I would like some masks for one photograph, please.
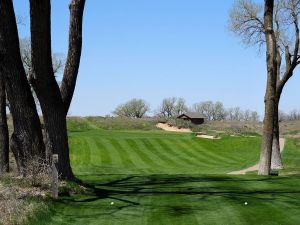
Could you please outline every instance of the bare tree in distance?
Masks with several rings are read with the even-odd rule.
[[[176,117],[182,114],[187,112],[188,110],[188,106],[187,108],[186,102],[184,98],[181,97],[177,99],[174,109],[174,113],[173,113],[174,115],[172,116],[176,116]]]
[[[224,120],[225,120],[227,112],[226,111],[222,102],[217,101],[214,105],[213,116],[213,120],[219,121]]]
[[[270,96],[275,98],[274,121],[274,129],[272,141],[273,142],[272,159],[272,168],[282,168],[282,161],[280,156],[278,110],[280,99],[283,89],[288,80],[293,76],[294,71],[299,63],[299,24],[300,0],[287,0],[265,1],[265,11],[263,11],[263,6],[250,0],[237,0],[230,13],[230,29],[236,34],[241,37],[244,44],[249,45],[256,45],[260,47],[264,46],[271,47],[275,49],[274,65],[271,67],[277,66],[273,69],[276,75],[275,96]],[[267,46],[272,41],[273,46]],[[272,52],[268,52],[268,56]],[[270,70],[270,63],[268,67]]]
[[[300,120],[300,110],[297,110],[295,109],[291,111],[286,113],[287,112],[284,112],[280,110],[279,113],[279,121],[291,121]]]
[[[26,38],[21,38],[20,41],[20,47],[21,57],[26,74],[30,84],[31,84],[32,72],[33,71],[31,57],[31,46],[30,39]],[[65,59],[63,55],[64,54],[56,53],[52,53],[52,58],[53,72],[57,80],[58,76],[62,71],[64,67],[65,63]],[[37,97],[35,93],[33,87],[32,89],[33,95],[38,111],[40,111],[40,105]]]
[[[205,116],[207,120],[212,121],[220,121],[224,120],[231,121],[239,121],[258,122],[259,120],[259,115],[256,111],[252,111],[248,109],[244,111],[239,107],[233,107],[226,109],[223,104],[222,102],[218,101],[214,103],[214,102],[210,101],[206,101],[204,102],[196,103],[192,106],[191,111],[200,113]]]
[[[234,121],[242,121],[244,118],[244,113],[241,109],[240,107],[232,107],[234,108],[229,108],[227,111],[227,120]]]
[[[25,71],[28,77],[30,77],[30,75],[32,72],[31,50],[31,46],[30,39],[26,38],[21,38],[20,41],[20,48],[21,56]],[[52,62],[54,75],[57,77],[62,71],[65,65],[65,57],[60,53],[53,53],[52,56]]]
[[[260,121],[260,117],[258,113],[259,112],[253,111],[251,111],[250,121],[253,122],[259,122]]]
[[[121,117],[136,118],[141,118],[145,116],[148,111],[149,113],[150,109],[149,104],[145,101],[141,99],[133,99],[131,100],[118,106],[117,107],[113,112],[113,114],[114,114]]]
[[[160,106],[159,107],[157,115],[158,113],[158,117],[159,116],[167,118],[170,118],[174,116],[174,112],[177,99],[176,97],[172,97],[168,98],[164,98]]]
[[[180,97],[179,98],[175,97],[171,97],[167,98],[164,98],[156,113],[157,116],[167,118],[173,118],[178,116],[184,113],[188,112],[188,107],[184,98]]]
[[[205,102],[196,103],[192,105],[191,111],[197,112],[203,114],[201,115],[205,116],[208,121],[214,120],[213,119],[214,103],[211,101],[203,101]]]

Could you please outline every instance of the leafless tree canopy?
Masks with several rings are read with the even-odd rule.
[[[21,40],[20,38],[20,49],[22,61],[25,69],[25,71],[28,77],[31,76],[32,72],[31,50],[30,40],[26,38],[22,38]],[[64,67],[65,63],[65,59],[63,55],[59,53],[53,53],[52,56],[53,71],[56,76],[60,73],[61,73]]]
[[[300,110],[297,110],[295,109],[291,111],[286,113],[287,112],[279,111],[279,121],[290,121],[299,120],[300,118]]]
[[[184,99],[182,98],[170,97],[168,98],[164,98],[162,102],[157,111],[158,111],[157,114],[159,117],[163,117],[167,118],[176,117],[179,115],[188,111],[188,108]]]
[[[243,111],[240,107],[224,108],[223,103],[218,101],[214,103],[214,102],[210,101],[206,101],[204,102],[197,103],[192,106],[191,111],[198,112],[205,116],[207,120],[216,121],[226,120],[231,121],[241,121],[258,122],[260,118],[259,119],[259,115],[256,111],[252,111],[248,109]]]
[[[150,109],[149,105],[143,100],[141,99],[133,99],[131,100],[118,106],[112,113],[118,116],[132,118],[141,118],[145,116],[145,115]]]
[[[249,45],[253,44],[257,44],[261,45],[264,41],[264,34],[263,13],[263,7],[259,4],[254,3],[252,0],[237,0],[234,5],[230,12],[229,29],[236,34],[241,37],[244,44]]]
[[[251,0],[236,0],[233,7],[230,11],[229,26],[230,31],[231,31],[241,38],[243,43],[248,46],[251,45],[257,45],[260,47],[265,44],[265,35],[266,29],[264,25],[263,16],[263,7],[262,3],[257,3]],[[276,37],[278,48],[281,54],[291,55],[289,56],[293,58],[295,55],[296,59],[298,56],[293,54],[295,51],[295,46],[297,41],[298,23],[298,17],[300,10],[300,0],[275,0],[274,11],[274,30]]]

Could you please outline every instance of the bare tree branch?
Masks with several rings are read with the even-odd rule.
[[[263,18],[262,11],[262,6],[251,1],[247,0],[237,0],[234,5],[230,12],[229,29],[234,33],[241,37],[244,44],[249,45],[257,45],[255,44],[262,45],[265,41],[264,34],[265,30],[262,18]]]

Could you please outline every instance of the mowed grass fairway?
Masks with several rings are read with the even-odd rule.
[[[295,225],[300,224],[300,176],[260,177],[255,175],[237,176],[225,175],[230,171],[242,169],[256,163],[259,155],[260,137],[224,137],[220,140],[211,140],[199,139],[190,134],[176,134],[159,131],[113,131],[91,130],[83,132],[70,132],[70,140],[72,167],[79,178],[88,183],[95,185],[98,189],[96,194],[78,195],[63,197],[55,203],[48,218],[32,222],[32,224],[74,224],[125,225],[176,225],[219,224],[223,225],[244,224],[274,224]],[[292,172],[294,167],[299,166],[300,160],[299,148],[295,140],[288,139],[284,156],[287,167],[287,172]]]
[[[223,174],[228,172],[255,164],[259,152],[260,138],[227,137],[220,140],[215,140],[199,139],[193,134],[174,134],[161,131],[155,131],[151,132],[147,131],[106,131],[94,130],[86,132],[77,132],[70,134],[71,159],[74,166],[74,172],[78,175],[91,175],[93,172],[95,175],[106,174],[205,174]]]

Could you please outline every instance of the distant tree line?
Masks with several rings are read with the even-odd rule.
[[[219,121],[223,120],[236,121],[244,121],[255,122],[259,121],[260,117],[258,113],[249,109],[243,110],[239,107],[225,108],[222,102],[216,101],[218,102],[207,101],[196,103],[189,107],[186,103],[185,98],[168,97],[170,98],[164,98],[161,103],[157,110],[154,111],[155,116],[163,118],[173,118],[187,112],[197,112],[201,114],[209,121]],[[135,118],[140,118],[145,117],[150,110],[150,106],[145,100],[139,99],[133,99],[125,103],[118,105],[113,112],[114,115],[122,117]]]
[[[300,120],[300,110],[293,110],[287,113],[283,112],[284,111],[279,111],[279,121],[289,121]]]

